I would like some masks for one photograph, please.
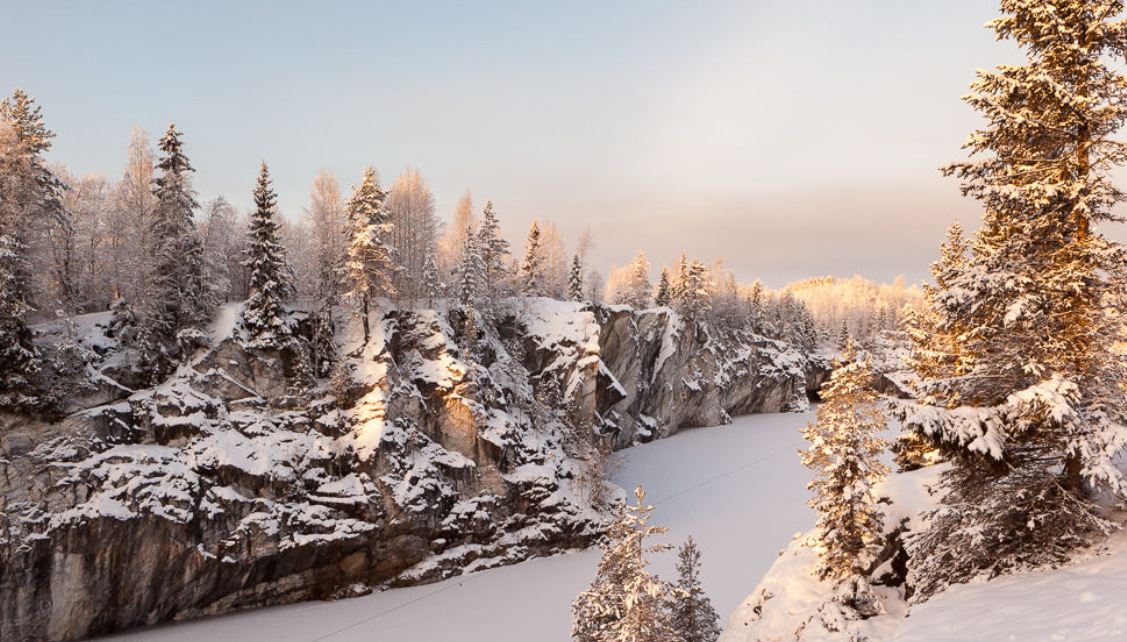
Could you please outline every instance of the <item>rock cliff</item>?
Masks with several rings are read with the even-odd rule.
[[[66,419],[52,423],[11,416],[0,417],[0,640],[67,640],[165,621],[309,599],[346,596],[381,586],[417,583],[586,545],[599,533],[606,498],[615,492],[600,476],[598,451],[604,443],[619,447],[671,434],[681,427],[720,424],[735,414],[779,411],[800,406],[825,369],[783,344],[736,331],[717,332],[682,320],[666,308],[648,311],[514,298],[468,320],[462,311],[394,311],[385,314],[366,344],[349,328],[338,335],[342,360],[332,380],[296,387],[288,377],[287,354],[243,346],[229,319],[213,330],[214,342],[156,388],[133,391],[121,384],[119,353],[94,323],[84,340],[99,348],[89,364],[83,395]]]

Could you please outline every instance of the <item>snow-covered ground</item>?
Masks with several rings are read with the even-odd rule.
[[[1075,642],[1120,642],[1127,639],[1127,533],[1119,532],[1106,543],[1111,554],[1091,558],[1062,569],[1019,574],[987,582],[954,587],[912,610],[910,617],[903,620],[894,642],[966,641]]]
[[[650,523],[669,527],[665,542],[677,545],[691,533],[703,552],[703,584],[724,619],[735,609],[798,531],[808,530],[815,518],[806,505],[808,472],[800,464],[796,450],[804,444],[798,431],[813,414],[750,415],[723,427],[687,430],[670,438],[623,451],[626,460],[617,480],[626,489],[641,483],[647,491],[647,500],[657,507]],[[392,590],[335,602],[310,602],[149,629],[102,639],[126,642],[195,642],[200,639],[284,642],[400,642],[507,642],[565,642],[570,639],[570,602],[594,577],[599,551],[589,550],[473,574],[430,585]],[[672,580],[675,555],[671,552],[654,559],[652,571]]]

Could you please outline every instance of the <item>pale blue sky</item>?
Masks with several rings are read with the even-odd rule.
[[[0,0],[0,92],[21,86],[38,98],[49,126],[58,134],[52,156],[75,172],[120,176],[131,128],[141,124],[155,137],[175,118],[197,172],[195,183],[202,201],[222,194],[242,208],[248,205],[260,158],[269,162],[285,213],[299,216],[318,168],[331,169],[347,189],[372,162],[388,185],[409,164],[418,167],[435,192],[440,215],[448,218],[460,193],[471,187],[480,207],[491,197],[510,238],[521,239],[533,217],[553,218],[571,242],[589,224],[596,234],[598,263],[626,262],[639,247],[658,265],[685,250],[708,260],[722,255],[742,280],[760,277],[775,287],[795,278],[827,274],[922,278],[948,223],[955,217],[976,228],[979,208],[959,198],[956,181],[940,177],[937,166],[963,158],[959,146],[978,120],[960,101],[975,68],[1016,61],[1011,46],[1000,44],[981,26],[998,12],[993,0],[809,0],[805,2],[612,1],[596,2],[243,2],[65,2]]]

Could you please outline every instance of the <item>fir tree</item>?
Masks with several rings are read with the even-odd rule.
[[[1095,229],[1098,223],[1117,220],[1111,209],[1124,195],[1109,179],[1109,171],[1127,157],[1127,147],[1111,138],[1127,118],[1127,78],[1104,62],[1127,54],[1127,21],[1120,20],[1122,0],[1005,0],[1002,16],[988,24],[1000,38],[1014,39],[1027,56],[1027,63],[980,72],[966,101],[989,121],[965,143],[976,160],[951,165],[944,172],[963,179],[963,192],[984,203],[983,222],[964,261],[940,260],[951,268],[928,298],[936,330],[949,335],[951,362],[923,361],[922,402],[900,406],[905,427],[938,443],[954,467],[944,477],[944,503],[932,516],[930,530],[911,540],[910,551],[919,599],[978,574],[994,575],[1022,565],[1059,563],[1076,548],[1104,536],[1112,526],[1099,515],[1092,492],[1099,487],[1123,494],[1123,479],[1113,460],[1127,442],[1127,400],[1123,386],[1127,365],[1113,347],[1124,326],[1127,253]]]
[[[424,296],[427,298],[429,307],[433,308],[436,301],[442,298],[444,287],[442,283],[435,254],[429,254],[424,266],[423,279]]]
[[[276,194],[273,190],[267,166],[263,160],[254,193],[255,210],[250,219],[245,247],[246,260],[243,265],[250,269],[250,294],[245,304],[242,323],[252,346],[281,348],[293,340],[286,321],[283,302],[293,295],[294,289],[280,238],[281,224],[278,219]]]
[[[671,549],[669,545],[646,545],[645,539],[665,532],[666,528],[651,526],[647,523],[653,507],[641,504],[645,494],[639,485],[635,492],[636,506],[623,506],[618,520],[609,527],[606,541],[600,545],[604,552],[594,581],[589,589],[580,594],[572,604],[573,625],[572,638],[578,642],[674,642],[678,640],[670,622],[668,599],[670,587],[646,571],[646,554]]]
[[[482,275],[483,279],[482,284],[486,296],[492,301],[496,297],[497,292],[508,272],[506,268],[506,260],[510,253],[510,245],[508,241],[501,237],[498,218],[493,209],[492,201],[487,201],[483,213],[483,219],[477,234],[477,247],[481,256],[483,270]]]
[[[540,230],[538,221],[534,220],[528,235],[525,257],[520,270],[522,292],[527,296],[541,296],[542,264]]]
[[[678,639],[684,642],[715,642],[722,632],[719,623],[719,616],[701,586],[699,574],[701,554],[691,535],[679,549],[676,569],[678,573],[678,580],[675,586],[675,594],[671,608],[671,625]]]
[[[32,410],[45,402],[35,381],[43,367],[43,356],[33,342],[33,334],[26,321],[26,315],[35,309],[30,244],[35,231],[46,228],[70,229],[71,223],[62,199],[66,186],[47,166],[43,156],[50,148],[54,133],[47,129],[34,99],[17,88],[11,97],[0,101],[0,406],[18,410]]]
[[[802,463],[815,472],[815,478],[807,486],[815,494],[808,504],[818,512],[817,533],[822,560],[817,572],[824,579],[842,581],[853,576],[866,577],[883,545],[882,515],[872,491],[873,486],[884,478],[888,469],[878,458],[888,444],[876,435],[885,428],[886,419],[877,406],[877,393],[870,387],[873,375],[868,359],[859,359],[850,340],[828,383],[821,392],[822,402],[817,411],[816,421],[808,425],[802,434],[811,445],[803,454]]]
[[[672,303],[671,285],[668,267],[663,265],[654,301],[654,305],[658,307],[667,307]]]
[[[577,302],[581,302],[585,299],[584,292],[583,269],[579,255],[575,254],[572,260],[568,284],[568,299]]]
[[[394,249],[388,244],[392,227],[385,205],[387,194],[380,186],[374,167],[369,166],[365,170],[361,184],[354,188],[353,195],[346,205],[346,224],[345,231],[349,244],[343,271],[351,287],[345,296],[358,303],[358,315],[361,319],[364,343],[370,339],[370,313],[375,297],[395,295],[392,277],[395,270]]]

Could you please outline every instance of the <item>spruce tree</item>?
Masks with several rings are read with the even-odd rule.
[[[966,101],[989,121],[966,141],[974,160],[947,166],[945,173],[963,179],[962,191],[984,205],[983,223],[963,264],[951,260],[951,271],[928,297],[938,331],[951,334],[955,368],[921,369],[923,399],[901,407],[905,427],[936,442],[954,466],[944,478],[944,505],[933,514],[929,531],[912,540],[910,549],[918,597],[925,598],[951,583],[1031,564],[1052,564],[1065,560],[1073,549],[1103,537],[1113,526],[1100,516],[1092,492],[1101,488],[1124,494],[1123,479],[1113,460],[1127,442],[1126,365],[1114,346],[1124,326],[1127,252],[1099,232],[1097,224],[1117,220],[1111,208],[1124,197],[1108,174],[1127,157],[1127,147],[1111,138],[1127,118],[1127,79],[1104,60],[1121,60],[1127,51],[1127,23],[1117,17],[1123,10],[1122,0],[1004,0],[1001,17],[987,25],[1001,38],[1014,40],[1028,57],[1026,63],[979,72]]]
[[[472,230],[467,230],[462,255],[462,259],[457,269],[458,280],[457,289],[458,302],[465,308],[472,308],[475,300],[480,294],[485,276],[485,268],[478,235],[473,234]]]
[[[652,286],[649,280],[649,263],[643,251],[639,251],[629,266],[629,284],[626,292],[627,298],[623,302],[638,310],[649,308],[651,298]]]
[[[33,341],[33,333],[26,321],[26,315],[36,309],[32,287],[33,277],[31,241],[37,230],[52,228],[70,229],[71,224],[62,199],[66,186],[47,166],[43,156],[51,147],[50,139],[56,135],[44,125],[39,106],[22,89],[16,89],[11,97],[0,101],[0,406],[18,410],[33,410],[46,402],[35,380],[44,366],[43,356]]]
[[[701,554],[691,535],[678,550],[678,562],[676,566],[678,576],[671,608],[671,623],[676,636],[683,642],[715,642],[722,632],[719,623],[719,616],[703,589],[699,578]]]
[[[584,292],[583,269],[579,255],[575,254],[572,260],[568,284],[568,299],[575,302],[581,302],[585,300]]]
[[[873,375],[868,358],[860,360],[850,339],[827,384],[821,391],[822,403],[817,410],[816,421],[808,425],[802,435],[811,444],[803,454],[802,463],[815,472],[815,478],[807,486],[815,495],[808,503],[818,513],[817,534],[822,560],[817,572],[821,578],[837,582],[867,575],[883,545],[882,514],[871,489],[888,473],[887,467],[878,459],[888,444],[877,435],[886,428],[886,419],[877,405],[877,394],[871,387]]]
[[[281,223],[278,219],[277,200],[265,161],[263,161],[253,194],[255,210],[250,219],[246,238],[244,266],[250,270],[250,293],[243,311],[242,324],[251,346],[279,348],[286,346],[292,339],[286,320],[283,302],[294,294],[294,286],[280,238]]]
[[[667,307],[671,304],[672,300],[670,277],[668,267],[663,265],[653,304],[658,307]]]
[[[748,295],[749,313],[748,323],[752,331],[756,333],[763,333],[765,330],[765,308],[763,287],[760,280],[756,279],[752,285],[750,294]]]
[[[487,201],[483,213],[483,219],[477,234],[477,247],[480,253],[483,270],[482,274],[483,280],[482,285],[486,296],[491,301],[495,298],[508,272],[506,268],[506,260],[510,253],[510,245],[508,241],[501,237],[499,223],[497,216],[493,209],[492,201]]]
[[[353,195],[346,205],[346,220],[345,233],[349,243],[343,271],[350,288],[345,296],[358,304],[357,312],[362,324],[364,344],[370,339],[370,311],[376,297],[395,295],[395,290],[392,277],[395,271],[394,250],[389,243],[392,227],[385,205],[387,194],[380,186],[374,167],[370,166],[365,169],[361,184],[353,188]]]
[[[691,320],[699,320],[711,307],[711,292],[709,286],[708,268],[699,259],[694,259],[684,267],[684,276],[680,279],[679,298],[675,302],[677,310]]]
[[[577,597],[572,606],[573,623],[572,638],[578,642],[675,642],[679,640],[670,622],[668,602],[671,587],[646,571],[645,555],[671,549],[669,545],[646,545],[645,539],[666,532],[666,528],[647,525],[653,507],[641,504],[645,494],[640,485],[635,492],[637,504],[633,506],[623,505],[619,519],[608,528],[607,540],[600,545],[604,552],[592,585]]]
[[[678,306],[683,302],[686,296],[689,274],[689,265],[685,251],[683,249],[678,265],[678,270],[671,286],[671,299],[672,303]]]
[[[141,334],[142,367],[153,380],[170,371],[174,359],[181,354],[183,343],[177,335],[194,336],[213,316],[217,302],[209,288],[204,270],[204,249],[194,222],[194,210],[198,207],[191,184],[189,172],[195,171],[183,151],[182,135],[171,122],[159,145],[162,156],[156,165],[162,174],[154,180],[153,193],[156,197],[152,233],[154,242],[153,269],[147,295]]]
[[[520,268],[521,286],[522,293],[527,296],[541,296],[542,264],[540,232],[538,221],[535,219],[529,231],[524,260]]]
[[[424,265],[423,278],[423,282],[424,296],[427,298],[429,307],[433,308],[436,301],[442,298],[444,287],[442,283],[435,254],[429,254]]]

